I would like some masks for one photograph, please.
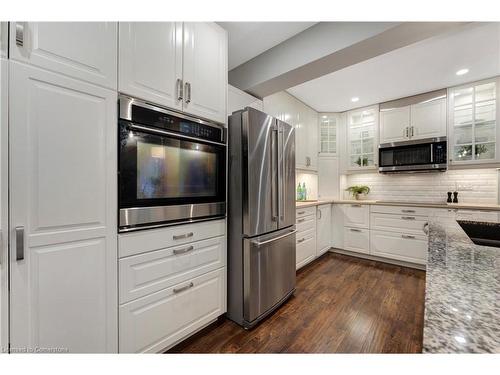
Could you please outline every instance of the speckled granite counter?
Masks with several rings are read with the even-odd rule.
[[[423,349],[423,353],[500,353],[500,248],[488,247],[475,245],[455,221],[430,222],[429,241],[429,250],[427,266]]]

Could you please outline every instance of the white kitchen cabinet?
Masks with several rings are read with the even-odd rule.
[[[338,199],[340,194],[340,186],[339,165],[339,161],[338,157],[318,157],[318,199]]]
[[[182,110],[182,100],[179,96],[182,84],[182,78],[183,50],[182,46],[183,26],[181,22],[119,22],[119,70],[118,91],[131,96],[179,110]]]
[[[370,230],[388,231],[411,234],[426,235],[426,227],[429,221],[427,216],[420,216],[404,214],[400,215],[372,212],[370,219]]]
[[[370,224],[370,206],[361,204],[343,204],[344,222],[344,226],[351,227],[364,228],[368,229]]]
[[[375,230],[371,230],[370,237],[370,252],[372,255],[409,262],[419,264],[426,264],[428,248],[428,239],[426,235],[409,234]]]
[[[227,117],[226,103],[227,99],[227,88],[228,60],[227,32],[214,22],[186,22],[184,26],[183,46],[184,50],[183,72],[184,88],[184,99],[183,110],[188,113],[222,123],[226,123]]]
[[[449,89],[448,131],[449,136],[448,147],[449,163],[454,165],[481,164],[496,163],[500,162],[500,127],[498,126],[500,113],[500,103],[497,99],[500,95],[500,77],[455,87]]]
[[[264,98],[264,111],[269,114],[289,124],[295,128],[296,134],[295,152],[296,164],[296,168],[303,170],[317,171],[318,159],[318,113],[286,92],[279,92]]]
[[[411,123],[410,134],[412,140],[431,138],[446,137],[447,111],[446,97],[432,100],[422,102],[411,106]]]
[[[8,272],[8,234],[9,230],[8,225],[8,60],[0,58],[0,348],[8,348],[9,326],[8,313],[9,309]]]
[[[264,109],[262,100],[259,99],[231,85],[228,85],[228,116],[230,116],[233,112],[244,109],[246,107],[251,107],[261,111],[265,110]]]
[[[188,113],[192,115],[225,124],[227,117],[227,32],[214,22],[175,23],[177,22],[141,23],[131,23],[120,23],[119,66],[119,91],[161,105]]]
[[[156,353],[166,350],[214,320],[225,312],[225,302],[226,298],[225,287],[225,267],[172,286],[142,298],[137,299],[121,306],[119,312],[120,330],[119,349],[120,353]]]
[[[316,255],[319,256],[323,254],[328,251],[331,247],[332,238],[331,235],[331,223],[332,213],[331,204],[327,204],[325,205],[319,205],[317,208],[317,224],[316,228],[317,238],[317,248]]]
[[[29,65],[11,61],[9,106],[10,124],[10,232],[11,236],[10,251],[11,291],[10,340],[13,348],[62,348],[71,352],[117,352],[117,341],[117,240],[116,233],[117,192],[116,177],[117,163],[116,110],[117,96],[116,92]],[[43,31],[39,37],[57,36]],[[77,39],[76,45],[84,44],[85,39]],[[61,28],[60,32],[76,30]]]
[[[468,220],[472,221],[491,222],[499,222],[500,217],[498,216],[500,215],[498,211],[476,210],[466,210],[460,209],[456,211],[456,217],[455,215],[456,220]]]
[[[354,228],[346,227],[344,229],[344,249],[350,251],[359,253],[370,254],[370,233],[369,229]]]
[[[380,144],[395,142],[404,141],[409,139],[410,115],[410,106],[406,106],[402,107],[392,108],[386,110],[380,109]]]
[[[379,110],[378,105],[354,110],[347,113],[347,148],[348,158],[347,165],[349,170],[365,170],[376,169],[378,165],[378,147],[379,119]]]
[[[316,213],[316,207],[309,207],[305,208],[297,208],[296,213],[296,269],[299,269],[316,258],[317,250],[317,241],[316,228],[317,224]]]
[[[19,61],[112,89],[117,89],[117,22],[10,22],[10,59]]]
[[[8,22],[0,22],[0,58],[7,58],[8,44]]]
[[[337,143],[338,138],[337,135],[337,131],[339,123],[339,113],[318,113],[319,131],[319,150],[319,156],[333,156],[337,155],[338,146]]]

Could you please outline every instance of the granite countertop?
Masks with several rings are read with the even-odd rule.
[[[428,353],[500,353],[500,248],[475,245],[454,220],[442,220],[438,222],[431,222],[429,228],[429,249],[426,274],[426,283],[423,352]]]
[[[500,205],[495,204],[453,203],[437,203],[415,202],[408,201],[408,202],[385,201],[375,200],[356,200],[334,199],[328,199],[330,200],[300,201],[296,202],[296,208],[302,208],[331,203],[340,204],[353,204],[376,205],[401,206],[427,207],[432,208],[464,209],[479,210],[487,210],[500,211]]]

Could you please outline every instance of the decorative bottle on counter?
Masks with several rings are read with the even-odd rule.
[[[302,190],[300,182],[299,182],[297,187],[296,194],[296,200],[298,201],[302,200]]]
[[[452,192],[447,192],[448,197],[447,199],[447,203],[452,203]]]
[[[307,200],[307,191],[306,187],[305,182],[303,182],[302,189],[302,200]]]

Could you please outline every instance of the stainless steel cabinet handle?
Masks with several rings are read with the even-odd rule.
[[[350,231],[353,232],[362,232],[360,231],[362,230],[358,229],[351,228]]]
[[[415,213],[416,211],[415,210],[411,210],[403,209],[402,212],[405,213]]]
[[[416,220],[416,219],[415,217],[407,216],[402,216],[401,219],[406,220]]]
[[[23,47],[24,45],[24,24],[21,22],[16,22],[15,29],[15,41],[17,46]]]
[[[190,246],[185,248],[179,249],[174,249],[173,252],[174,255],[183,254],[188,252],[194,250],[194,247],[192,246]]]
[[[23,226],[19,226],[15,228],[16,249],[16,261],[19,261],[24,259],[24,228]]]
[[[191,84],[188,82],[186,82],[185,85],[186,98],[185,101],[186,103],[190,103],[191,101]]]
[[[409,235],[404,235],[403,233],[402,238],[409,239],[415,239],[415,236]]]
[[[362,207],[362,205],[360,204],[351,204],[351,207]]]
[[[175,293],[179,293],[188,289],[192,288],[194,285],[193,281],[192,283],[191,281],[188,285],[178,288],[174,288],[173,291]]]
[[[411,126],[411,137],[415,136],[414,135],[414,126]]]
[[[320,209],[318,209],[319,215],[318,219],[321,219],[322,217],[322,210]]]
[[[173,240],[177,240],[182,239],[193,237],[194,233],[192,232],[190,232],[185,234],[179,235],[173,235]]]
[[[404,134],[404,135],[407,139],[409,136],[409,127],[405,127]]]
[[[300,218],[302,219],[298,219],[297,222],[300,223],[305,221],[307,219],[303,218]]]
[[[301,243],[301,242],[305,241],[305,238],[303,238],[298,240],[297,239],[297,243]]]
[[[429,234],[429,229],[428,231],[429,224],[427,221],[423,226],[423,231],[425,234]]]
[[[183,83],[182,79],[178,78],[176,82],[177,100],[180,101],[183,99]]]
[[[300,211],[296,213],[299,215],[301,215],[307,213],[304,211]]]

